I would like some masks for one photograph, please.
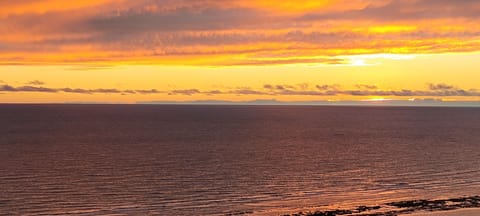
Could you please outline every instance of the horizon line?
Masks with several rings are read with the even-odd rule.
[[[394,100],[372,101],[351,101],[347,100],[343,101],[288,101],[266,100],[239,101],[205,100],[200,100],[198,101],[148,101],[126,102],[106,102],[84,101],[62,102],[0,102],[0,105],[199,105],[220,106],[224,105],[237,106],[350,106],[373,107],[471,107],[480,108],[480,101],[452,101],[430,100],[417,100],[413,101],[409,100]]]

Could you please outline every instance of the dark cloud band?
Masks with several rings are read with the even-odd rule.
[[[408,97],[480,97],[480,91],[475,89],[464,89],[456,87],[452,85],[444,84],[428,84],[428,89],[424,90],[411,90],[407,89],[395,90],[382,90],[374,85],[364,85],[366,84],[357,85],[357,89],[342,89],[340,85],[314,85],[310,89],[308,84],[288,85],[276,85],[266,84],[261,89],[243,88],[236,88],[229,90],[222,90],[178,89],[164,91],[156,89],[125,90],[112,88],[86,89],[78,88],[50,88],[39,86],[33,86],[29,85],[16,87],[6,84],[0,86],[0,92],[26,92],[49,93],[64,93],[87,94],[153,94],[184,95],[188,96],[197,95],[245,95],[292,96],[337,96],[341,95],[352,96],[375,96]]]

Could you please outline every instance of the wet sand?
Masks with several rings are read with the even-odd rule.
[[[339,209],[322,211],[308,212],[303,212],[287,215],[290,216],[334,216],[338,215],[371,216],[392,216],[403,215],[426,216],[480,216],[480,196],[472,196],[470,197],[465,197],[445,199],[429,200],[409,200],[405,201],[391,202],[375,206],[359,206],[353,209]]]
[[[422,212],[411,214],[409,215],[412,216],[479,216],[480,214],[480,208],[475,208],[473,209],[461,209],[449,211],[435,212]]]

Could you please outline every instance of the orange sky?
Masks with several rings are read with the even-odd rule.
[[[111,0],[79,1],[45,0],[21,0],[17,1],[0,1],[0,102],[113,102],[219,100],[240,101],[262,99],[273,99],[285,101],[394,99],[432,99],[474,101],[480,101],[480,77],[478,60],[480,56],[480,3],[473,1],[417,0],[354,0],[312,1],[234,0],[228,1],[206,0]]]

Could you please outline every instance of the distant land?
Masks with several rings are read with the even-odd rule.
[[[429,107],[480,107],[480,101],[446,101],[435,99],[425,99],[403,100],[373,100],[355,101],[351,100],[337,101],[281,101],[273,99],[269,100],[261,100],[239,101],[215,100],[204,100],[182,101],[149,101],[137,102],[137,104],[174,104],[182,105],[180,104],[191,105],[307,105],[316,106],[314,105],[323,106],[411,106],[416,107],[420,106]]]

